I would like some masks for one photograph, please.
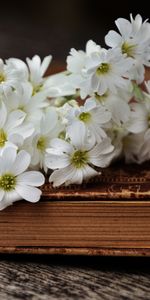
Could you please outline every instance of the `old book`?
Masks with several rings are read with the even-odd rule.
[[[72,186],[65,188],[61,187],[56,189],[52,188],[48,183],[43,186],[43,198],[38,204],[32,204],[21,201],[1,212],[0,213],[0,253],[34,253],[57,254],[122,255],[150,255],[150,167],[148,162],[141,166],[135,165],[126,165],[117,163],[103,171],[103,176],[100,176],[81,186]]]

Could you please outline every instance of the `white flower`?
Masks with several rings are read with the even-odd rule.
[[[69,72],[76,74],[81,74],[83,68],[84,68],[86,61],[87,57],[92,55],[92,53],[99,53],[101,47],[91,40],[89,40],[86,45],[86,50],[85,52],[81,50],[77,51],[77,50],[73,48],[70,50],[70,54],[67,58],[67,68]]]
[[[0,93],[3,94],[7,95],[7,92],[18,87],[19,83],[19,75],[20,75],[14,67],[10,63],[4,64],[3,60],[1,58],[0,60]]]
[[[108,135],[111,139],[113,145],[114,145],[116,153],[116,158],[118,155],[119,157],[122,152],[124,147],[124,141],[128,141],[128,136],[131,136],[131,132],[133,134],[137,134],[145,131],[148,127],[148,117],[146,109],[141,104],[137,103],[133,103],[129,105],[131,106],[123,106],[122,111],[122,116],[123,114],[123,109],[124,111],[124,120],[122,117],[122,121],[118,122],[119,118],[115,123],[115,120],[111,123],[109,128],[106,131]]]
[[[89,134],[94,138],[95,142],[101,142],[101,140],[107,136],[103,128],[104,128],[111,118],[111,113],[103,106],[99,104],[99,105],[93,100],[88,98],[83,106],[73,108],[69,111],[68,116],[69,124],[71,124],[74,122],[82,122],[88,131]]]
[[[128,76],[128,72],[131,68],[132,64],[132,59],[128,58],[129,59],[125,59],[121,53],[120,50],[116,49],[111,49],[107,50],[103,49],[100,53],[92,56],[92,57],[87,60],[84,71],[85,77],[90,80],[82,82],[81,87],[86,89],[87,88],[87,84],[91,84],[90,85],[89,89],[91,90],[90,95],[92,91],[96,92],[100,95],[104,94],[108,90],[109,90],[114,93],[118,92],[117,91],[117,88],[126,88],[128,83],[128,81],[124,78]]]
[[[25,120],[29,122],[31,122],[35,125],[40,121],[44,113],[43,109],[49,105],[48,101],[47,100],[44,95],[37,93],[34,96],[32,93],[32,88],[31,83],[27,82],[22,84],[22,89],[20,90],[16,90],[4,97],[4,100],[7,107],[8,112],[11,112],[15,110],[19,110],[23,112],[25,115]]]
[[[16,148],[21,145],[22,145],[24,140],[33,134],[34,130],[32,124],[28,123],[23,123],[25,117],[25,113],[19,110],[14,111],[8,114],[7,111],[6,107],[3,102],[1,102],[0,107],[0,153],[2,152],[5,147],[12,146]]]
[[[78,108],[79,107],[78,102],[74,100],[71,100],[69,101],[62,106],[56,108],[56,109],[58,116],[59,119],[62,125],[67,126],[68,124],[68,117],[73,107],[76,108]],[[65,127],[64,128],[65,130]]]
[[[98,95],[96,92],[91,98],[88,98],[92,101],[95,101],[98,105],[100,104],[109,112],[110,112],[113,122],[117,124],[117,125],[121,125],[121,123],[124,123],[128,121],[130,112],[130,108],[128,103],[130,100],[132,98],[130,93],[126,91],[125,93],[125,97],[124,94],[119,89],[117,94],[112,93],[109,91],[108,91],[102,95]]]
[[[36,55],[31,59],[27,58],[27,64],[23,61],[19,59],[15,58],[11,58],[6,61],[10,63],[11,63],[13,67],[21,73],[21,78],[23,82],[28,82],[31,84],[32,88],[32,95],[35,96],[46,97],[44,98],[51,97],[57,97],[71,95],[75,94],[75,88],[71,85],[65,72],[60,73],[48,76],[45,76],[45,72],[46,72],[48,68],[52,58],[52,56],[50,55],[44,58],[45,59],[41,62],[40,56]]]
[[[137,15],[134,20],[131,14],[130,16],[131,20],[131,22],[125,19],[121,18],[117,19],[115,23],[120,33],[120,34],[112,30],[106,35],[105,40],[106,44],[111,47],[114,48],[120,48],[123,54],[126,54],[127,57],[132,57],[134,60],[134,66],[131,72],[132,75],[131,78],[137,80],[139,83],[143,81],[144,77],[144,69],[143,65],[149,66],[150,64],[150,56],[148,55],[150,42],[150,24],[146,21],[142,24],[142,19],[140,15]]]
[[[150,158],[150,154],[149,147],[148,148],[146,147],[147,143],[144,139],[144,136],[143,131],[142,133],[134,134],[130,134],[126,136],[123,140],[123,153],[125,158],[125,162],[128,163],[137,163],[139,164]],[[150,147],[150,142],[149,145]]]
[[[44,86],[47,96],[51,98],[54,97],[60,97],[73,95],[77,92],[76,91],[74,87],[70,82],[68,79],[68,75],[62,72],[62,73],[55,74],[47,77],[45,82]]]
[[[31,202],[36,202],[40,199],[41,191],[36,187],[40,186],[44,184],[44,176],[40,172],[32,171],[25,171],[28,169],[31,159],[29,154],[24,151],[20,151],[18,154],[14,148],[6,148],[0,157],[0,210],[1,210],[10,205],[14,202],[23,198],[24,199]]]
[[[56,137],[58,137],[59,131],[60,133],[63,129],[58,119],[58,114],[57,116],[56,108],[52,107],[49,107],[46,112],[44,116],[42,118],[39,124],[39,128],[37,129],[35,135],[28,141],[31,143],[31,147],[29,148],[28,144],[23,146],[28,150],[32,152],[30,152],[31,156],[31,165],[33,166],[37,166],[41,168],[44,168],[44,171],[47,172],[47,168],[45,164],[45,161],[46,149],[49,148],[51,140]]]
[[[28,58],[26,59],[27,61],[27,66],[22,60],[15,58],[11,58],[6,61],[16,68],[16,70],[20,71],[22,75],[22,79],[25,81],[29,81],[31,83],[32,87],[32,94],[34,95],[37,93],[45,93],[44,85],[46,80],[44,77],[45,73],[47,70],[51,61],[52,57],[51,55],[45,57],[41,63],[41,61],[40,57],[38,55],[34,55],[32,59]]]
[[[50,63],[52,59],[52,56],[50,55],[45,57],[43,61],[41,62],[40,56],[36,55],[31,59],[29,58],[26,59],[29,69],[29,80],[32,84],[34,89],[35,94],[37,90],[38,89],[43,85],[44,81],[43,77],[48,68]]]
[[[129,83],[127,79],[129,71],[131,68],[133,63],[131,58],[125,58],[121,53],[119,49],[111,49],[107,50],[102,48],[99,52],[94,52],[87,56],[84,62],[84,65],[81,70],[80,74],[74,74],[70,75],[70,82],[74,83],[77,89],[80,89],[81,97],[84,98],[89,95],[93,95],[93,93],[97,93],[101,95],[105,93],[109,90],[114,93],[116,93],[118,88],[126,88]]]
[[[51,141],[51,148],[47,149],[47,156],[45,161],[48,168],[55,170],[50,176],[49,181],[53,182],[53,186],[58,186],[62,184],[68,185],[76,183],[77,184],[82,184],[83,180],[87,180],[90,178],[100,173],[93,169],[93,165],[102,168],[108,166],[111,160],[112,156],[113,147],[110,142],[110,139],[106,138],[101,143],[94,145],[90,143],[87,138],[85,126],[81,123],[73,124],[70,128],[68,134],[70,139],[70,143],[60,139],[55,139]]]

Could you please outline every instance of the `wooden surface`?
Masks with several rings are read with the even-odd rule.
[[[5,300],[23,299],[32,300],[105,300],[149,300],[150,290],[150,258],[131,258],[85,257],[37,256],[1,256],[0,261],[0,299]]]

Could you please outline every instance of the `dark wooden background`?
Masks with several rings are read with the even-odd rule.
[[[46,0],[42,1],[32,0],[21,1],[17,0],[11,1],[1,1],[0,10],[0,57],[5,58],[13,56],[23,58],[37,54],[42,56],[52,54],[57,61],[64,61],[71,47],[74,47],[78,49],[83,49],[87,40],[92,39],[104,46],[104,37],[108,31],[108,30],[116,28],[114,22],[116,18],[121,17],[129,18],[129,14],[132,13],[134,17],[139,12],[145,19],[149,18],[149,3],[147,0],[137,1],[136,5],[130,0],[123,1],[118,2],[117,0],[109,1],[102,1],[96,0],[92,1],[82,0]]]
[[[75,256],[71,257],[53,256],[0,256],[0,299],[5,300],[23,299],[32,300],[72,300],[76,299],[87,300],[137,300],[150,300],[150,258],[126,258],[94,257],[85,257]]]

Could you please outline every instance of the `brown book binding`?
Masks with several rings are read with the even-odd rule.
[[[82,196],[82,199],[116,199],[136,199],[138,200],[143,199],[148,200],[150,197],[150,163],[148,162],[141,165],[133,165],[135,164],[128,165],[118,162],[107,168],[102,171],[102,174],[92,179],[88,183],[84,183],[81,185],[74,185],[66,187],[53,188],[49,183],[45,184],[42,189],[43,195],[45,197],[57,199],[65,198],[68,199],[74,198],[75,199],[80,199]]]
[[[43,186],[43,198],[38,204],[33,204],[21,201],[6,209],[0,213],[0,252],[7,253],[34,253],[57,254],[120,255],[150,255],[150,178],[149,163],[140,166],[136,165],[126,165],[118,163],[104,170],[102,175],[93,179],[88,183],[81,186],[76,185],[67,187],[62,187],[55,189],[48,183]]]

